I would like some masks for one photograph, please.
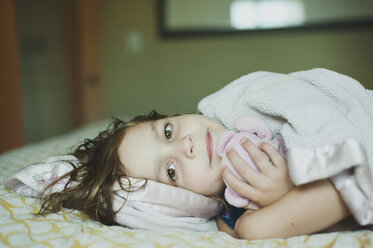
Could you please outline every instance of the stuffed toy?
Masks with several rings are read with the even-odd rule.
[[[239,132],[228,131],[223,134],[219,141],[218,150],[218,154],[222,159],[222,168],[228,167],[234,176],[247,183],[237,172],[233,167],[226,155],[226,149],[231,146],[247,164],[257,171],[259,171],[255,164],[245,149],[239,144],[240,140],[244,137],[248,138],[254,145],[258,145],[261,142],[267,142],[276,148],[281,154],[286,159],[286,150],[284,142],[280,136],[273,137],[269,128],[263,120],[254,116],[244,116],[236,120],[236,128]],[[228,203],[236,207],[244,207],[248,205],[250,201],[236,192],[225,183],[227,187],[224,195]]]

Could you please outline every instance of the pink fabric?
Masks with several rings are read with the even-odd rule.
[[[228,131],[223,134],[219,142],[218,150],[218,154],[222,159],[222,166],[229,168],[236,177],[242,181],[246,182],[233,167],[226,155],[226,150],[230,147],[234,149],[245,162],[258,172],[258,169],[247,152],[239,143],[242,138],[248,138],[254,145],[258,145],[262,141],[269,143],[273,146],[286,158],[286,149],[283,140],[279,135],[273,138],[270,130],[264,121],[254,116],[246,116],[239,118],[236,122],[236,128],[240,133],[236,133],[232,131]],[[229,204],[238,207],[243,207],[249,204],[250,201],[236,192],[226,184],[227,186],[225,193],[225,198]]]

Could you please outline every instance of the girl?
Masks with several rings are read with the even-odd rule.
[[[146,116],[138,117],[126,124],[118,120],[114,121],[112,126],[92,140],[87,140],[73,152],[82,164],[66,176],[79,183],[75,186],[51,195],[43,204],[41,214],[58,211],[63,206],[84,211],[91,217],[107,224],[115,224],[113,216],[111,190],[113,185],[123,177],[145,178],[180,187],[208,196],[221,197],[225,187],[223,180],[235,191],[251,200],[261,208],[257,210],[247,210],[240,216],[232,216],[238,220],[230,226],[217,217],[218,228],[236,237],[249,239],[266,238],[281,238],[317,232],[337,223],[353,213],[360,212],[352,205],[346,207],[345,202],[349,202],[345,189],[361,188],[370,191],[370,184],[360,187],[345,187],[352,176],[364,174],[358,171],[370,171],[367,155],[362,151],[372,148],[361,136],[365,137],[369,140],[371,133],[358,136],[349,125],[357,115],[360,123],[369,123],[373,112],[371,92],[366,93],[361,109],[368,117],[361,118],[364,113],[355,114],[356,96],[350,99],[352,103],[341,99],[341,92],[334,90],[348,86],[344,84],[334,88],[316,83],[325,81],[329,83],[336,81],[345,83],[347,79],[330,71],[318,70],[305,73],[284,75],[261,73],[251,74],[232,83],[218,92],[201,101],[199,110],[203,115],[185,115],[166,117],[153,112]],[[265,143],[258,148],[244,139],[242,145],[252,158],[260,172],[255,172],[237,154],[234,150],[228,151],[227,155],[233,166],[249,184],[244,183],[237,179],[227,170],[221,171],[220,159],[216,153],[216,147],[221,135],[228,129],[233,129],[234,120],[245,114],[253,114],[265,119],[273,133],[282,135],[288,148],[288,163],[273,147]],[[348,120],[338,119],[338,112],[349,113]],[[332,154],[331,150],[344,159],[340,160],[324,156]],[[352,96],[356,82],[347,90]],[[352,147],[355,156],[350,155],[339,151],[351,151]],[[361,176],[354,181],[358,186],[363,180]],[[343,166],[330,168],[329,163]],[[311,77],[310,84],[301,84]],[[342,201],[339,191],[346,195]],[[325,115],[317,114],[328,110]],[[355,199],[361,195],[354,193]],[[334,119],[338,123],[332,126]],[[350,112],[343,112],[345,107]],[[300,87],[302,93],[296,91]],[[360,142],[363,146],[355,146]],[[335,135],[329,135],[334,131]],[[266,153],[270,160],[262,152]]]
[[[242,145],[249,153],[262,173],[260,174],[250,169],[234,150],[228,151],[228,156],[235,167],[250,185],[245,184],[238,180],[227,170],[222,171],[224,178],[233,189],[262,207],[275,203],[254,213],[251,209],[239,218],[233,229],[218,218],[217,222],[220,230],[224,231],[235,237],[250,239],[288,237],[301,234],[317,232],[347,217],[349,213],[332,184],[325,180],[308,187],[304,186],[291,191],[285,197],[280,198],[293,187],[287,171],[287,165],[280,153],[268,144],[263,144],[263,149],[272,160],[273,164],[248,140]],[[221,196],[225,187],[221,174],[221,168],[220,159],[216,152],[217,141],[226,130],[218,121],[202,115],[181,115],[138,124],[128,129],[118,150],[119,160],[123,166],[127,176],[138,178],[145,178],[185,188],[198,193],[211,196]]]

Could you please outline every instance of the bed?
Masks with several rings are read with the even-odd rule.
[[[49,156],[68,153],[68,148],[87,137],[93,137],[108,125],[108,121],[100,121],[60,136],[9,151],[0,155],[0,247],[136,247],[342,247],[373,247],[373,231],[365,230],[326,233],[300,236],[287,239],[258,240],[250,241],[235,239],[222,232],[199,232],[181,231],[159,232],[129,229],[121,226],[106,226],[96,221],[91,220],[82,212],[66,210],[58,214],[53,214],[43,217],[32,215],[39,210],[40,204],[38,199],[24,197],[5,188],[2,182],[4,178],[26,165],[43,160]]]

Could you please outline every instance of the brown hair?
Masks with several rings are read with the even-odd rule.
[[[93,139],[85,139],[71,154],[77,157],[81,165],[77,166],[71,163],[74,169],[49,185],[43,192],[42,197],[47,189],[66,177],[70,179],[63,190],[52,194],[44,199],[40,210],[38,214],[42,215],[50,213],[55,213],[59,211],[64,207],[82,211],[87,214],[90,218],[97,220],[107,225],[112,225],[117,224],[114,220],[115,213],[112,207],[113,199],[112,189],[114,184],[117,183],[124,189],[121,183],[121,179],[126,178],[123,165],[121,164],[118,153],[118,149],[128,128],[140,123],[162,119],[168,116],[162,115],[153,110],[148,115],[138,116],[126,123],[120,119],[114,118],[106,130],[101,132]],[[74,181],[78,184],[69,184]]]

